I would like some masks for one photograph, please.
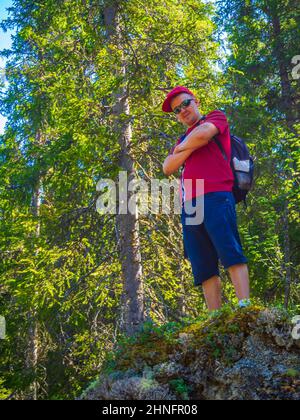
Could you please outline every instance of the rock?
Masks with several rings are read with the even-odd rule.
[[[174,362],[166,362],[155,366],[153,370],[153,374],[156,380],[160,381],[162,383],[168,383],[170,380],[175,379],[179,377],[185,373],[185,368],[181,365],[173,361]]]
[[[145,333],[140,341],[137,336],[132,344],[124,347],[116,353],[116,358],[114,362],[115,372],[106,373],[104,368],[98,381],[83,394],[81,399],[111,400],[175,400],[181,399],[202,400],[296,400],[300,398],[300,354],[299,341],[292,338],[292,325],[286,313],[277,309],[264,309],[252,307],[240,311],[221,313],[212,320],[179,325],[172,337],[156,327],[145,339]]]
[[[170,391],[168,386],[160,384],[154,380],[136,376],[125,379],[117,380],[113,382],[104,379],[102,383],[92,391],[85,395],[84,399],[95,400],[171,400],[176,400],[175,396]]]

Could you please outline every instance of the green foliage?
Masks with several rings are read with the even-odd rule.
[[[4,380],[0,378],[0,400],[4,400],[6,399],[11,395],[11,391],[7,390],[4,386]]]

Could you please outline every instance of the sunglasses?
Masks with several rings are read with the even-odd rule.
[[[195,99],[187,99],[183,101],[178,107],[174,108],[173,112],[174,112],[175,116],[176,115],[180,114],[181,110],[186,108],[190,106],[191,102]]]

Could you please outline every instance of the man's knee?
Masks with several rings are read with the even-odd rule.
[[[233,270],[239,269],[240,267],[240,269],[243,268],[248,267],[247,263],[243,263],[245,262],[241,263],[237,263],[232,265],[227,268],[228,271]]]
[[[217,275],[215,275],[210,278],[206,280],[202,283],[203,288],[216,287],[222,286],[221,285],[221,280],[219,276]]]

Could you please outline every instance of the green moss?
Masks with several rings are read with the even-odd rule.
[[[196,323],[187,327],[183,329],[183,332],[193,335],[195,339],[201,341],[206,337],[214,337],[218,335],[230,334],[247,333],[251,330],[249,324],[250,324],[256,321],[258,316],[262,309],[257,307],[251,307],[246,310],[245,309],[234,312],[219,312],[218,315],[206,320],[205,322],[200,323]]]
[[[300,378],[300,371],[299,371],[295,369],[288,369],[285,374],[284,376],[286,376],[292,378]]]
[[[143,378],[141,379],[141,383],[140,385],[142,390],[144,391],[151,390],[152,388],[157,386],[157,384],[153,379],[149,378]]]
[[[168,323],[161,326],[157,326],[152,322],[147,322],[143,324],[138,333],[131,337],[122,336],[118,343],[114,352],[109,354],[104,365],[104,370],[106,374],[116,369],[125,371],[134,365],[142,364],[145,365],[151,365],[159,363],[168,359],[168,356],[176,344],[179,332],[182,327],[182,323]]]
[[[98,388],[100,384],[100,380],[98,379],[93,382],[89,384],[88,388],[83,392],[81,397],[84,398],[91,392]]]
[[[169,383],[170,387],[177,395],[179,399],[185,400],[189,400],[189,389],[187,385],[184,380],[185,379],[178,378],[180,379],[175,379],[170,381]]]

